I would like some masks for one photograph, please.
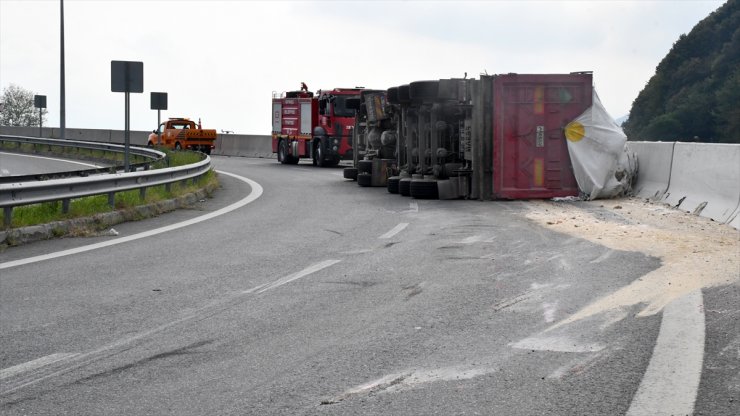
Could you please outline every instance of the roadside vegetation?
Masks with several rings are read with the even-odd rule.
[[[10,229],[65,220],[92,216],[96,214],[114,211],[131,210],[138,206],[152,204],[191,193],[206,187],[214,187],[218,185],[218,179],[215,171],[211,170],[193,184],[192,180],[183,181],[171,184],[169,192],[164,185],[147,188],[144,198],[141,198],[139,190],[134,190],[116,193],[114,199],[114,207],[109,206],[107,194],[74,199],[70,201],[68,213],[62,213],[62,202],[60,201],[17,207],[13,209]],[[201,160],[201,155],[195,152],[185,151],[173,151],[165,149],[158,149],[168,154],[167,159],[153,164],[153,168],[173,167],[196,163]],[[4,213],[0,209],[0,229],[4,228]],[[113,165],[118,159],[118,155],[113,159],[105,159]],[[109,151],[108,156],[114,156]],[[69,157],[71,153],[65,153]]]

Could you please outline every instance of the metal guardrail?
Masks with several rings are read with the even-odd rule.
[[[71,199],[90,196],[108,194],[108,204],[113,206],[115,193],[130,190],[139,189],[143,198],[147,188],[155,186],[165,185],[169,191],[169,186],[173,183],[191,179],[195,180],[208,172],[211,168],[211,160],[209,156],[205,155],[204,159],[194,164],[168,168],[71,178],[46,180],[16,181],[9,183],[0,183],[0,205],[3,209],[5,226],[10,226],[12,210],[15,207],[46,202],[62,201],[63,212],[67,212]],[[122,148],[122,146],[87,142],[76,142],[64,140],[54,140],[54,145],[62,145],[66,144],[76,146],[82,143],[112,148]],[[164,153],[152,149],[131,147],[133,153],[150,157],[156,153],[165,157]],[[33,139],[46,143],[54,139]],[[2,136],[3,140],[9,136]]]
[[[125,149],[124,145],[105,143],[32,137],[20,136],[0,135],[0,144],[13,143],[19,146],[26,144],[33,146],[35,151],[40,147],[48,147],[50,150],[52,146],[68,148],[83,149],[103,152],[103,157],[106,152],[123,153]],[[122,172],[124,168],[123,164],[103,167],[79,170],[37,174],[6,176],[0,176],[0,183],[9,183],[22,181],[55,179],[79,176],[87,176],[97,174]],[[166,158],[166,154],[154,149],[138,147],[130,147],[130,155],[145,157],[146,161],[130,164],[131,170],[149,169],[151,164]]]

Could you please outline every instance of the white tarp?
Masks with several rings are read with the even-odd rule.
[[[580,191],[590,200],[601,198],[611,198],[627,194],[631,191],[631,185],[637,169],[637,159],[633,152],[629,151],[626,145],[627,138],[622,130],[605,110],[594,89],[592,106],[564,128],[569,152],[575,175]]]

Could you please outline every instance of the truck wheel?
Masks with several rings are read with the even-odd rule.
[[[180,142],[176,142],[175,145],[174,149],[179,151],[182,150],[182,146],[181,146]]]
[[[372,167],[373,163],[372,160],[360,160],[357,167],[359,173],[364,173],[371,174],[372,172]]]
[[[372,175],[368,173],[358,173],[357,178],[357,182],[359,186],[366,187],[370,187],[372,182]]]
[[[288,163],[287,158],[288,158],[287,151],[287,144],[285,140],[280,140],[278,146],[278,151],[277,158],[279,163],[286,164]]]
[[[410,178],[402,178],[399,182],[399,194],[402,196],[411,196],[410,191],[410,187],[412,179]]]
[[[322,140],[316,140],[314,147],[314,165],[316,166],[323,167],[327,166],[324,153],[322,144]]]
[[[357,180],[358,175],[358,171],[357,168],[345,168],[343,171],[344,178],[347,179],[354,180],[352,181]]]
[[[416,81],[409,84],[409,95],[412,100],[433,100],[437,99],[439,86],[439,81]]]
[[[437,182],[430,180],[412,180],[410,183],[410,197],[417,199],[439,199]]]
[[[398,176],[392,176],[387,179],[387,188],[388,192],[394,194],[398,194],[399,192],[399,187],[400,179],[402,179]]]

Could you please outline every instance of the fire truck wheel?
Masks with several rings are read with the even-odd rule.
[[[287,164],[288,162],[287,157],[288,159],[287,150],[287,145],[286,141],[282,140],[280,140],[278,146],[278,153],[277,157],[279,162],[283,164]]]
[[[175,145],[175,150],[182,150],[182,146],[181,146],[180,142],[176,142]]]
[[[367,187],[371,186],[372,180],[372,175],[368,173],[358,173],[357,177],[357,181],[358,185],[363,187]]]
[[[314,146],[314,165],[316,166],[323,167],[327,166],[324,153],[322,144],[322,140],[316,140]]]
[[[358,175],[358,171],[357,168],[345,168],[343,172],[344,178],[346,179],[357,180]]]

